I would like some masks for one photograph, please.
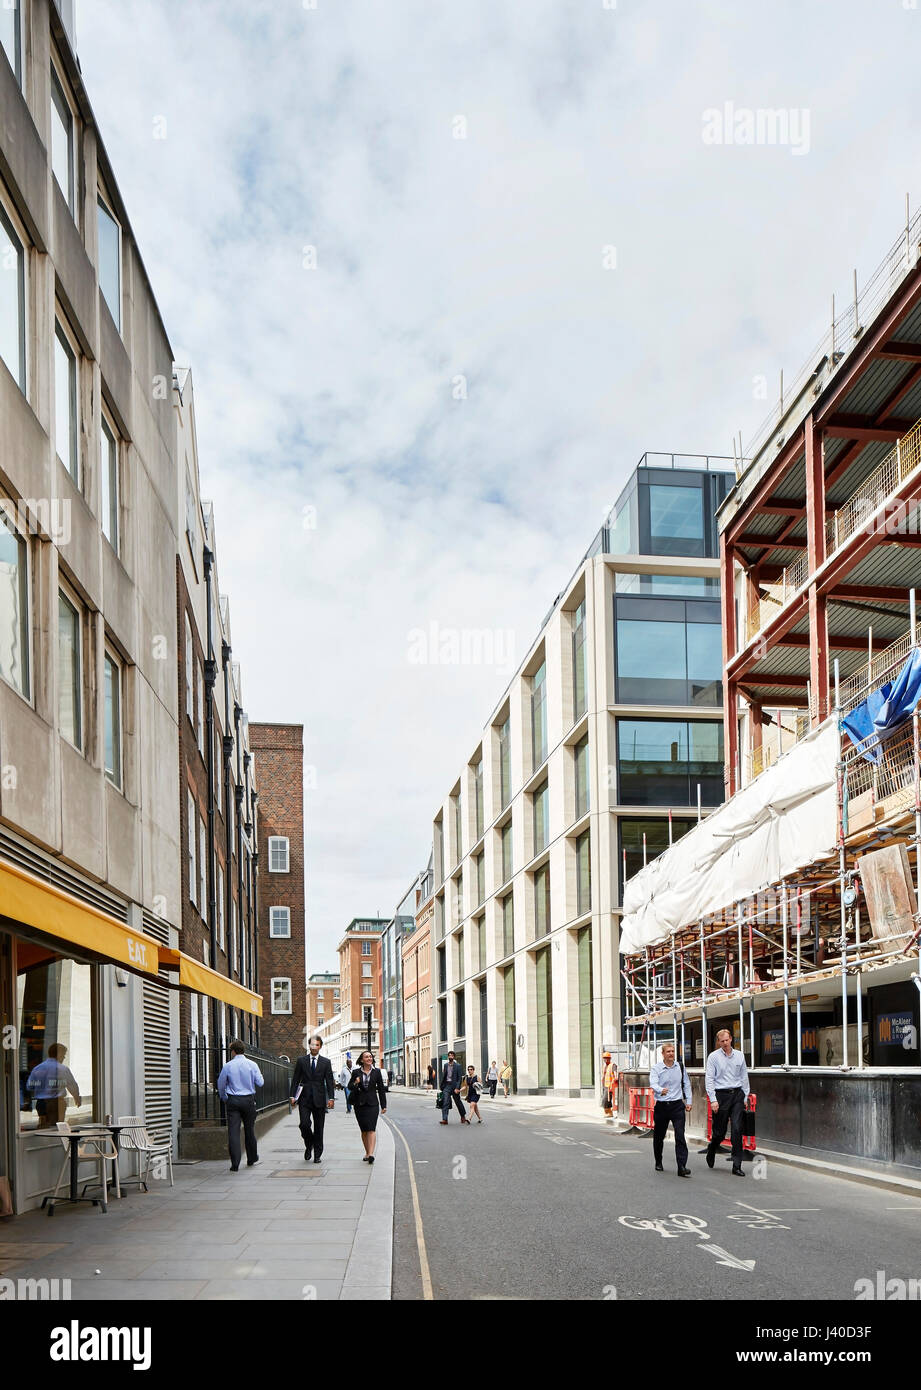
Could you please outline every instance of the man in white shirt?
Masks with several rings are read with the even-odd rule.
[[[676,1061],[675,1044],[667,1043],[662,1046],[662,1060],[651,1065],[649,1081],[655,1095],[653,1148],[656,1171],[663,1171],[663,1142],[669,1123],[673,1125],[678,1176],[689,1178],[692,1174],[687,1166],[688,1150],[685,1138],[686,1113],[691,1110],[692,1094],[690,1082],[683,1064]]]
[[[706,1066],[705,1083],[712,1110],[711,1138],[706,1153],[708,1167],[713,1168],[715,1156],[726,1134],[727,1124],[731,1122],[732,1160],[732,1175],[745,1176],[742,1166],[742,1114],[747,1105],[750,1089],[747,1068],[743,1054],[732,1047],[732,1036],[728,1029],[722,1029],[716,1035],[717,1048],[709,1054]]]

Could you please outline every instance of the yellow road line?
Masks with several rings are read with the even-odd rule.
[[[433,1301],[433,1293],[425,1242],[420,1205],[414,1171],[414,1166],[409,1146],[401,1130],[388,1115],[385,1119],[399,1136],[406,1152],[414,1213],[417,1245],[424,1300]]]

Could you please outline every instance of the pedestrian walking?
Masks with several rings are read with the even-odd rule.
[[[26,1087],[35,1100],[35,1109],[39,1117],[38,1128],[51,1128],[65,1119],[69,1093],[78,1109],[82,1103],[79,1088],[71,1070],[63,1063],[68,1051],[66,1045],[54,1042],[47,1048],[47,1059],[36,1065],[28,1076]]]
[[[499,1077],[499,1072],[495,1059],[489,1065],[486,1079],[489,1089],[490,1097],[495,1098]]]
[[[706,1153],[708,1167],[713,1168],[715,1156],[726,1134],[727,1124],[731,1124],[732,1175],[745,1176],[742,1166],[742,1114],[748,1103],[750,1088],[746,1063],[743,1054],[732,1047],[732,1036],[728,1029],[722,1029],[716,1035],[717,1048],[709,1054],[706,1065],[705,1078],[706,1091],[710,1101],[712,1118],[711,1137]]]
[[[482,1089],[479,1079],[474,1066],[470,1064],[467,1069],[466,1083],[467,1087],[467,1102],[470,1114],[476,1116],[479,1124],[483,1123],[479,1111],[478,1104]],[[468,1124],[472,1122],[468,1117]]]
[[[443,1068],[441,1081],[442,1101],[442,1117],[441,1124],[447,1125],[452,1103],[456,1104],[460,1114],[462,1124],[469,1123],[466,1117],[466,1112],[459,1093],[463,1079],[461,1068],[457,1062],[455,1053],[451,1051]]]
[[[351,1074],[349,1087],[365,1151],[365,1160],[373,1165],[376,1140],[376,1129],[379,1114],[387,1114],[387,1097],[381,1072],[375,1065],[373,1055],[368,1049],[359,1054],[358,1065]]]
[[[512,1070],[511,1065],[504,1060],[500,1072],[500,1078],[503,1088],[504,1094],[504,1098],[508,1098],[509,1094],[509,1090],[512,1078]]]
[[[346,1114],[350,1113],[352,1106],[352,1096],[349,1083],[352,1075],[352,1068],[348,1062],[343,1066],[338,1079],[340,1084],[344,1092],[346,1103]]]
[[[320,1055],[322,1038],[316,1034],[309,1038],[309,1055],[300,1057],[296,1063],[291,1083],[290,1104],[292,1109],[298,1104],[300,1129],[305,1146],[304,1161],[309,1161],[312,1155],[314,1163],[320,1164],[323,1150],[326,1112],[334,1108],[335,1086],[331,1062]]]
[[[437,1088],[437,1072],[433,1063],[429,1063],[427,1070],[427,1078],[428,1084],[433,1090]]]
[[[653,1143],[653,1151],[656,1171],[663,1171],[663,1143],[669,1124],[673,1126],[678,1176],[692,1177],[688,1165],[688,1150],[685,1138],[686,1113],[691,1110],[692,1094],[690,1081],[682,1061],[676,1062],[675,1044],[665,1043],[662,1049],[662,1060],[651,1065],[649,1080],[655,1095]]]
[[[217,1087],[221,1099],[225,1104],[228,1133],[228,1145],[232,1172],[238,1171],[241,1157],[240,1129],[242,1122],[248,1168],[259,1162],[255,1127],[256,1114],[255,1089],[264,1085],[264,1079],[257,1065],[246,1057],[244,1044],[236,1039],[230,1046],[231,1056],[218,1077]]]

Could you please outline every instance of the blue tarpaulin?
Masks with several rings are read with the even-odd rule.
[[[878,764],[881,759],[880,737],[895,728],[912,714],[921,699],[921,649],[915,648],[894,680],[885,683],[879,690],[871,692],[866,699],[842,720],[842,726],[865,759]]]

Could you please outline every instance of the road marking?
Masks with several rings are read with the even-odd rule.
[[[737,1269],[742,1269],[750,1271],[754,1268],[756,1261],[752,1259],[743,1259],[734,1255],[717,1245],[700,1243],[697,1248],[707,1251],[714,1255],[719,1263]]]
[[[631,1229],[655,1231],[664,1238],[677,1238],[686,1233],[698,1236],[697,1249],[711,1251],[718,1263],[734,1268],[750,1271],[754,1268],[756,1261],[735,1256],[718,1245],[710,1243],[710,1237],[705,1230],[707,1223],[703,1218],[681,1213],[671,1213],[665,1218],[644,1218],[629,1216],[622,1216],[618,1218],[619,1223]]]
[[[386,1120],[399,1136],[406,1152],[414,1213],[417,1244],[424,1301],[433,1301],[433,1291],[426,1249],[420,1206],[414,1172],[414,1164],[409,1145],[400,1129],[388,1115]]]

